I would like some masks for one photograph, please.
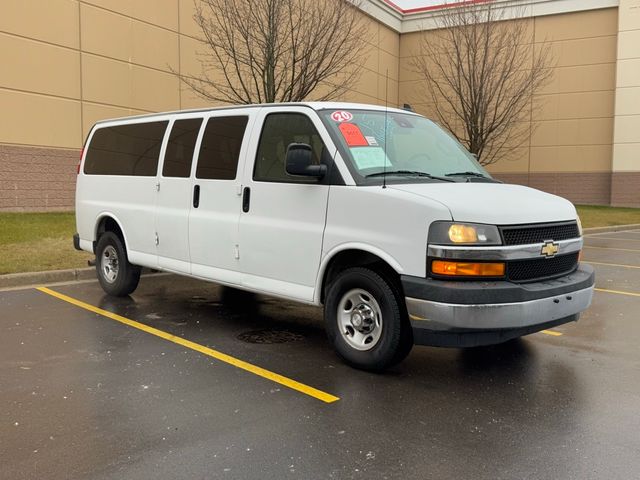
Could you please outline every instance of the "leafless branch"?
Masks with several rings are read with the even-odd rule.
[[[202,31],[202,51],[199,56],[202,71],[197,75],[180,75],[181,81],[203,98],[216,102],[239,104],[333,99],[342,95],[358,81],[367,52],[365,40],[367,28],[355,3],[345,0],[195,0],[194,20]]]
[[[522,128],[522,124],[529,121],[534,95],[551,80],[553,61],[550,45],[545,41],[535,43],[529,24],[524,16],[525,8],[510,5],[517,13],[515,19],[505,20],[504,15],[505,2],[497,6],[490,0],[485,3],[472,5],[468,4],[443,9],[437,19],[437,29],[427,32],[421,41],[419,54],[412,59],[412,68],[424,82],[425,95],[438,121],[448,129],[485,165],[495,163],[506,154],[524,144],[530,136],[530,129]]]

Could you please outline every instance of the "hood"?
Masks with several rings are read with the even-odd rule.
[[[563,198],[524,186],[494,183],[426,183],[422,184],[406,184],[387,186],[390,188],[413,194],[442,203],[450,210],[453,220],[463,222],[470,222],[500,225],[536,223],[574,220],[577,215],[572,203]]]

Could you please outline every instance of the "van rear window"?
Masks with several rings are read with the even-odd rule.
[[[164,121],[130,124],[107,127],[97,129],[93,135],[87,151],[84,167],[84,174],[107,175],[156,176],[161,145],[168,122]]]

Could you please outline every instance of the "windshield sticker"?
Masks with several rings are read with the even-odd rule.
[[[353,119],[353,115],[349,112],[345,111],[336,111],[331,114],[331,118],[336,122],[348,122],[352,120]]]
[[[380,147],[370,147],[366,148],[353,148],[350,150],[357,168],[361,170],[372,168],[388,168],[392,166],[384,150]]]
[[[370,146],[379,146],[379,145],[375,137],[371,136],[365,136],[365,138]]]
[[[349,147],[368,146],[369,144],[360,130],[357,125],[349,123],[340,123],[339,128],[346,142]]]

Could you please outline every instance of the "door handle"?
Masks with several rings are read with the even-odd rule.
[[[245,213],[249,211],[250,207],[250,196],[251,192],[249,187],[244,187],[243,192],[242,205],[242,209]]]
[[[194,208],[198,208],[199,207],[200,193],[200,187],[199,185],[195,185],[194,187],[193,200],[193,206]]]

